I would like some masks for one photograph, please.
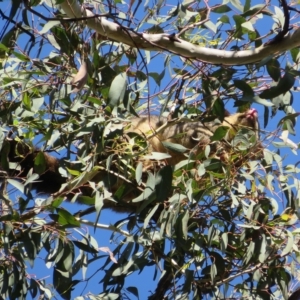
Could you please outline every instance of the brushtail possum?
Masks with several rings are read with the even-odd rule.
[[[187,152],[192,150],[195,157],[202,151],[205,146],[211,142],[210,138],[211,138],[216,130],[221,126],[229,127],[225,139],[229,142],[232,140],[238,130],[245,128],[252,129],[258,136],[258,115],[256,109],[249,109],[248,111],[231,115],[225,117],[222,123],[212,122],[207,123],[195,122],[182,122],[172,124],[173,121],[170,121],[170,126],[166,126],[163,130],[156,132],[162,125],[167,123],[167,119],[156,116],[150,116],[150,123],[148,117],[136,118],[132,119],[130,131],[132,130],[140,134],[145,134],[153,136],[149,139],[150,147],[150,151],[155,151],[157,152],[168,153],[172,156],[166,160],[170,165],[174,165],[186,158],[183,154],[172,150],[166,146],[166,142],[171,143],[179,144],[187,148]]]
[[[211,138],[216,130],[221,126],[225,126],[229,128],[225,139],[230,142],[240,128],[248,128],[254,131],[258,134],[258,128],[257,111],[254,109],[249,109],[248,111],[231,115],[224,118],[223,122],[218,123],[214,122],[209,123],[193,122],[173,121],[167,122],[167,119],[156,116],[150,116],[150,122],[148,117],[132,118],[130,124],[126,129],[126,132],[134,132],[147,137],[149,145],[149,152],[155,151],[156,152],[169,153],[169,158],[165,161],[170,165],[174,165],[188,157],[184,153],[175,151],[165,146],[164,142],[183,145],[186,149],[186,154],[193,150],[195,157],[211,142]],[[7,147],[3,147],[1,151],[1,167],[7,171],[8,162],[17,162],[22,170],[17,172],[10,170],[9,175],[19,178],[26,178],[27,173],[33,169],[33,172],[38,172],[35,169],[35,160],[39,159],[43,161],[45,166],[44,170],[40,175],[38,180],[33,186],[38,192],[47,193],[54,193],[58,191],[63,183],[67,181],[59,172],[59,160],[47,153],[36,150],[33,151],[24,143],[13,140],[5,140],[10,145]],[[95,182],[101,181],[101,176],[95,176]],[[162,131],[161,125],[167,124]]]

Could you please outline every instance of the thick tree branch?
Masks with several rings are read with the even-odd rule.
[[[108,39],[123,43],[130,46],[152,51],[159,51],[165,49],[181,56],[200,60],[212,64],[235,65],[249,64],[258,62],[268,56],[274,56],[296,47],[300,47],[300,28],[294,31],[293,33],[282,38],[281,42],[270,45],[265,44],[255,49],[238,51],[228,51],[202,47],[188,42],[178,38],[174,39],[168,34],[159,34],[137,33],[128,28],[120,26],[119,24],[109,21],[104,17],[88,19],[85,22],[87,26],[95,30],[95,31]],[[90,17],[94,15],[91,11],[85,9],[80,6],[77,0],[66,0],[60,4],[62,8],[69,18],[79,17],[80,18],[86,16]]]

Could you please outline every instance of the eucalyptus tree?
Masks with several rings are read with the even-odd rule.
[[[296,161],[298,145],[288,136],[296,134],[297,104],[292,102],[298,91],[300,31],[298,25],[300,12],[295,3],[272,1],[254,5],[249,1],[215,1],[214,6],[207,1],[128,1],[90,1],[84,4],[76,0],[30,1],[13,1],[0,11],[2,22],[0,53],[1,111],[1,236],[0,281],[2,298],[21,299],[38,295],[47,299],[59,295],[65,299],[124,299],[144,298],[155,299],[276,299],[297,299],[297,287],[299,251],[298,247],[299,169]],[[211,141],[195,154],[181,143],[165,142],[163,153],[149,146],[153,138],[174,125],[197,122]],[[260,128],[230,128],[224,123],[229,112],[246,112],[251,106],[259,111]],[[150,130],[132,132],[128,129],[133,119],[143,114]],[[175,165],[168,163],[168,153],[179,153],[183,158]],[[151,130],[150,115],[160,116],[161,126]],[[113,223],[100,223],[103,216],[113,216],[112,210],[118,213]],[[104,230],[111,232],[111,243],[98,238]],[[149,279],[149,288],[135,278],[141,273]],[[212,131],[207,126],[212,120],[217,129]],[[37,271],[46,266],[48,270],[41,274]],[[281,118],[276,124],[271,118],[276,116]],[[177,140],[184,139],[178,131]],[[193,139],[197,146],[202,140]],[[232,139],[225,138],[234,131]]]

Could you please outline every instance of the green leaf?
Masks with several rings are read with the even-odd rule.
[[[217,275],[217,268],[215,262],[213,261],[210,267],[210,274],[212,282],[215,282],[215,278]]]
[[[169,142],[164,141],[164,142],[161,143],[165,146],[163,147],[167,148],[169,150],[180,153],[183,153],[187,151],[188,149],[182,145],[180,144]]]
[[[241,28],[242,24],[246,22],[246,19],[239,15],[234,15],[233,18],[236,24],[236,28],[237,30]]]
[[[281,267],[280,269],[279,267],[276,273],[276,281],[278,285],[279,286],[282,293],[283,299],[288,299],[288,288],[291,282],[291,277],[289,273],[283,268]]]
[[[67,211],[63,209],[57,208],[58,216],[57,220],[56,220],[61,226],[68,227],[80,227],[80,223],[72,214]]]
[[[28,62],[31,60],[27,57],[29,56],[24,55],[21,53],[14,51],[11,52],[19,59],[24,62]]]
[[[138,185],[140,185],[141,181],[142,183],[143,168],[143,164],[140,162],[139,162],[136,168],[135,174],[135,178]]]
[[[241,26],[249,31],[254,32],[255,32],[255,30],[251,22],[249,21],[247,21],[243,23],[242,22]]]
[[[278,82],[281,76],[281,69],[280,64],[277,59],[272,59],[268,61],[266,65],[267,69],[268,72],[271,77],[274,81]]]
[[[244,8],[240,1],[238,0],[231,0],[231,4],[240,11],[243,12]]]
[[[1,59],[5,58],[5,53],[8,53],[14,46],[14,42],[17,38],[16,33],[17,35],[17,29],[16,27],[12,27],[9,31],[5,32],[3,33],[5,33],[2,37],[1,42],[0,53],[0,57]],[[19,22],[18,25],[19,25],[23,24]]]
[[[42,97],[38,98],[36,98],[32,99],[32,108],[31,108],[33,112],[39,112],[41,108],[41,107],[44,103],[44,98]]]
[[[117,106],[123,101],[126,89],[127,89],[127,76],[125,72],[123,73],[121,73],[114,78],[110,87],[108,95],[107,104],[108,105],[112,108]]]
[[[230,20],[228,16],[226,15],[222,15],[224,16],[220,16],[222,17],[218,20],[221,22],[225,24],[230,24]]]
[[[60,24],[60,21],[50,21],[48,22],[44,25],[42,29],[42,30],[38,33],[42,35],[48,32],[51,28]]]
[[[126,289],[136,297],[139,299],[139,295],[138,290],[136,287],[132,286],[133,287],[127,287]]]
[[[269,99],[274,98],[289,91],[294,85],[295,79],[293,75],[288,71],[286,71],[283,77],[279,80],[278,85],[264,91],[259,95],[259,97],[265,99]]]
[[[16,180],[11,179],[7,179],[7,182],[16,188],[24,194],[24,185],[20,182]]]
[[[272,104],[271,102],[261,98],[258,96],[252,96],[247,95],[243,96],[241,100],[247,102],[260,104],[268,107],[272,107],[273,106],[273,102]]]
[[[84,172],[79,176],[73,179],[66,184],[64,186],[63,191],[72,191],[72,190],[80,187],[92,179],[99,173],[100,169],[100,167],[98,166],[94,166],[93,169],[87,172]]]
[[[244,7],[243,12],[245,12],[249,10],[251,6],[251,0],[246,0],[245,3]]]
[[[96,218],[94,224],[94,230],[96,230],[97,226],[96,226],[98,221],[100,217],[101,210],[104,204],[104,198],[106,198],[105,195],[106,190],[104,188],[104,191],[100,193],[97,189],[95,197],[95,202]],[[109,198],[111,194],[108,192],[107,191],[107,195]]]
[[[59,270],[59,269],[55,267],[53,273],[53,283],[56,290],[63,299],[71,299],[72,277],[72,276],[70,272],[63,272]]]
[[[144,156],[144,159],[151,160],[149,159],[156,160],[163,160],[167,159],[171,157],[171,155],[167,153],[155,152],[151,152],[151,154],[147,155]]]
[[[293,113],[295,114],[290,114],[286,116],[281,119],[280,120],[277,125],[277,127],[279,127],[283,124],[288,120],[292,122],[292,124],[296,124],[296,120],[299,115],[300,117],[300,113]]]
[[[219,7],[219,5],[215,7],[212,7],[211,11],[215,13],[219,13],[221,14],[231,11],[231,8],[227,5],[223,4],[225,5],[220,5]]]
[[[291,56],[293,60],[293,62],[297,64],[299,60],[299,55],[300,51],[298,47],[297,47],[295,48],[294,48],[290,50]]]
[[[68,32],[62,28],[64,27],[54,26],[56,27],[52,27],[50,30],[52,34],[47,34],[47,37],[52,46],[61,51],[66,55],[70,56],[72,52],[73,54],[73,46],[68,37],[67,33]]]
[[[268,107],[264,107],[264,127],[265,129],[268,124],[269,118],[269,111]]]
[[[244,92],[244,95],[254,96],[254,92],[250,85],[249,85],[243,80],[234,80],[234,85],[238,88]]]
[[[34,168],[37,173],[40,174],[44,173],[46,171],[47,167],[45,156],[43,152],[39,152],[36,156],[34,160]]]
[[[150,221],[157,211],[160,206],[160,203],[159,203],[155,205],[148,214],[145,219],[143,223],[144,223],[143,226],[144,229],[146,229]]]
[[[221,237],[221,249],[224,254],[226,250],[228,245],[228,233],[226,232],[224,232]]]
[[[156,184],[155,190],[156,192],[156,197],[158,202],[163,202],[169,195],[170,191],[172,187],[172,180],[173,172],[172,168],[170,165],[163,167],[157,174],[155,178]]]
[[[286,244],[285,248],[283,249],[281,253],[281,257],[283,257],[289,254],[291,251],[294,245],[294,240],[293,235],[289,230],[285,230],[286,234],[287,241]]]
[[[154,79],[157,85],[160,86],[162,78],[163,79],[165,75],[165,68],[160,74],[151,72],[150,71],[149,76],[150,76]]]
[[[217,28],[216,26],[212,21],[208,20],[208,21],[204,23],[204,26],[208,29],[212,31],[213,33],[217,33]]]
[[[180,218],[181,224],[181,230],[182,236],[186,241],[188,237],[188,229],[189,213],[187,209],[182,216],[182,218]]]
[[[31,100],[27,92],[24,92],[23,95],[22,102],[24,106],[27,110],[31,111]]]
[[[28,172],[27,178],[24,184],[24,186],[28,185],[28,184],[36,182],[39,178],[40,176],[38,174],[34,173],[32,175],[29,173]]]
[[[41,234],[36,232],[31,232],[27,231],[23,236],[23,244],[26,251],[26,255],[31,266],[32,268],[34,265],[34,259],[35,259],[38,252],[38,250],[40,246],[40,242]]]
[[[148,179],[146,185],[146,186],[143,193],[139,196],[133,199],[132,202],[134,203],[142,201],[148,199],[148,197],[154,193],[155,189],[155,178],[153,174],[149,172],[148,173]]]
[[[0,276],[1,280],[0,285],[1,290],[1,294],[5,294],[7,292],[9,284],[8,285],[9,279],[9,275],[6,268],[3,268],[1,271],[2,274]]]
[[[216,131],[215,131],[213,135],[210,139],[212,141],[219,141],[223,139],[226,135],[229,129],[229,127],[225,126],[221,126],[219,127],[218,127]]]

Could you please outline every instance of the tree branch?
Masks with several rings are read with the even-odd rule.
[[[123,43],[130,46],[150,51],[160,51],[163,49],[187,58],[197,59],[211,64],[238,65],[255,63],[268,56],[274,56],[296,47],[300,47],[300,27],[290,35],[284,36],[280,42],[270,45],[265,44],[255,49],[238,51],[228,51],[202,47],[178,38],[174,39],[171,35],[163,33],[159,34],[138,33],[129,28],[123,27],[113,22],[109,21],[104,17],[100,17],[85,20],[87,26],[95,30],[95,31],[108,39]],[[84,16],[91,17],[95,15],[92,12],[80,6],[77,0],[66,0],[60,5],[69,18],[77,17],[81,18]]]

